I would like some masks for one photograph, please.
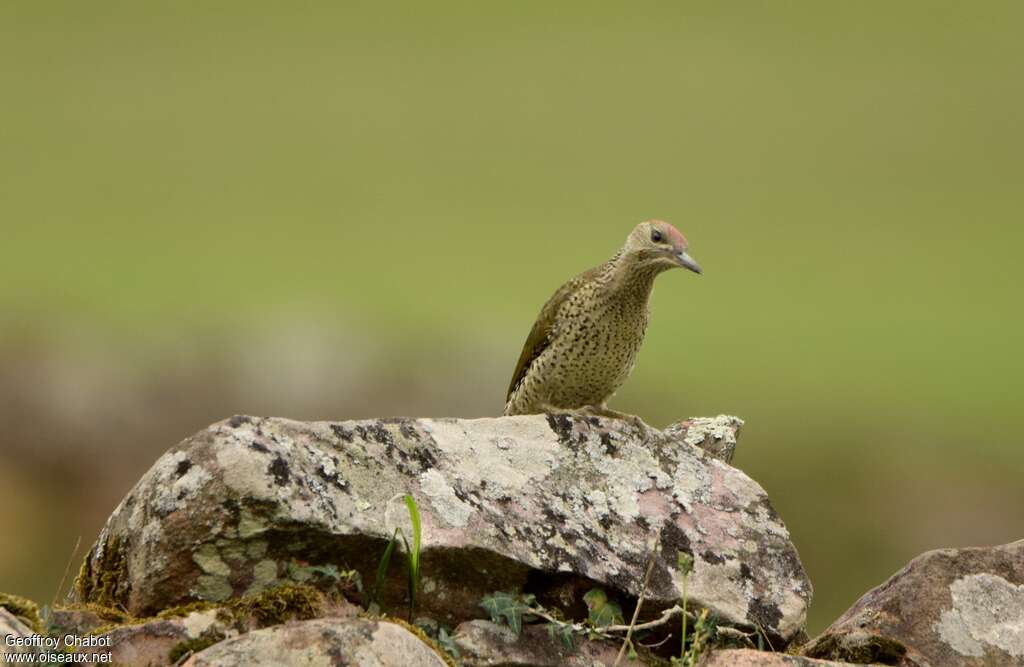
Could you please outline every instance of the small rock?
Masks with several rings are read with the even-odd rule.
[[[51,636],[57,636],[70,634],[80,636],[93,633],[97,628],[126,624],[134,621],[129,615],[117,609],[105,608],[98,605],[73,605],[71,606],[57,607],[51,610],[46,620],[45,632]]]
[[[967,667],[1024,666],[1024,539],[1007,545],[992,547],[936,550],[919,556],[880,586],[868,592],[820,636],[804,647],[802,652],[809,656],[893,665],[938,667],[952,665]]]
[[[210,610],[203,612],[194,612],[182,618],[158,619],[139,624],[120,626],[99,636],[109,639],[108,644],[113,664],[123,665],[166,665],[173,664],[179,656],[171,653],[178,647],[194,642],[205,636],[211,636],[211,643],[224,637],[217,628],[216,611]]]
[[[734,416],[721,415],[711,418],[693,418],[672,424],[663,431],[663,435],[667,438],[683,442],[703,449],[716,458],[726,463],[731,463],[736,450],[738,433],[743,424],[742,420]]]
[[[19,654],[41,654],[43,647],[32,644],[18,646],[18,640],[24,640],[30,643],[36,635],[35,631],[7,609],[0,606],[0,656]]]
[[[357,667],[447,667],[447,663],[431,647],[405,628],[394,623],[361,619],[319,619],[292,622],[248,633],[216,644],[194,655],[184,663],[188,667],[233,667],[240,665],[278,667],[282,665],[296,665],[321,666],[350,665]]]
[[[746,649],[715,650],[704,655],[698,664],[699,667],[839,667],[853,664],[839,662],[820,660],[797,656]]]
[[[455,630],[454,641],[460,652],[459,661],[463,667],[487,667],[497,665],[504,667],[593,667],[597,665],[613,665],[620,647],[606,642],[590,640],[585,637],[574,637],[574,648],[570,649],[558,639],[550,636],[544,627],[537,625],[525,625],[518,638],[508,626],[500,626],[485,620],[474,620],[462,624]],[[644,664],[624,657],[621,666],[632,667]]]

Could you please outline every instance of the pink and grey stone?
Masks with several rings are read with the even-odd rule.
[[[309,577],[310,568],[354,569],[371,583],[384,546],[396,527],[410,528],[402,494],[412,492],[423,520],[421,613],[452,625],[484,616],[479,600],[495,590],[521,590],[529,583],[537,593],[602,586],[626,605],[638,595],[654,537],[661,546],[647,593],[642,621],[677,603],[683,590],[676,552],[692,554],[695,564],[687,586],[690,603],[711,609],[725,625],[763,629],[785,644],[803,627],[812,589],[789,535],[760,485],[700,447],[707,446],[722,457],[721,444],[734,441],[741,420],[725,416],[684,422],[659,432],[614,419],[557,414],[486,419],[404,419],[306,423],[277,418],[235,417],[198,432],[164,454],[114,511],[88,556],[76,597],[85,602],[101,594],[139,616],[197,599],[217,601]],[[404,606],[404,585],[399,575],[388,577],[383,606],[397,611]]]

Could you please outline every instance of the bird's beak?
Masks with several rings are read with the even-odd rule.
[[[702,274],[702,269],[698,263],[690,256],[684,250],[680,250],[673,255],[678,264],[683,267],[698,274]]]

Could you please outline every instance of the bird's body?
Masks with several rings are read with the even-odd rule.
[[[652,221],[642,223],[630,234],[625,246],[606,262],[577,276],[561,286],[543,307],[522,351],[509,388],[504,414],[509,415],[557,411],[581,411],[609,416],[625,416],[607,408],[605,403],[625,381],[632,370],[647,327],[650,296],[656,276],[672,266],[682,266],[700,273],[699,267],[686,253],[686,239],[668,223]]]

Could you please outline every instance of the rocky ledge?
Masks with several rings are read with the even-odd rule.
[[[612,420],[563,414],[485,419],[405,419],[307,423],[280,419],[237,416],[203,430],[168,451],[116,508],[86,560],[76,584],[75,601],[122,608],[139,617],[193,601],[219,602],[283,585],[356,573],[361,583],[374,581],[379,560],[396,528],[412,535],[404,494],[414,497],[422,525],[418,613],[452,626],[486,616],[479,602],[495,590],[529,594],[565,618],[587,617],[583,594],[598,586],[620,605],[630,607],[641,593],[647,563],[654,558],[641,620],[650,620],[676,605],[684,593],[679,554],[693,560],[686,591],[692,607],[708,609],[721,624],[764,633],[784,646],[802,629],[812,590],[787,531],[760,485],[729,464],[741,420],[725,416],[680,422],[661,432]],[[402,577],[389,577],[377,598],[382,609],[401,609],[406,589]]]
[[[807,644],[803,628],[812,589],[787,531],[760,485],[730,464],[742,422],[731,416],[686,420],[659,431],[615,420],[558,414],[487,419],[387,419],[323,423],[237,416],[196,433],[164,454],[115,509],[81,567],[68,604],[40,617],[31,603],[0,595],[0,623],[11,635],[97,636],[119,664],[286,664],[525,666],[662,665],[686,651],[688,665],[815,665],[878,662],[895,665],[1022,664],[1021,623],[1003,612],[1021,607],[1021,543],[991,551],[929,557],[869,594],[822,636]],[[683,644],[679,630],[684,614],[688,633]],[[932,562],[951,564],[940,577]],[[620,651],[629,632],[632,651]]]

